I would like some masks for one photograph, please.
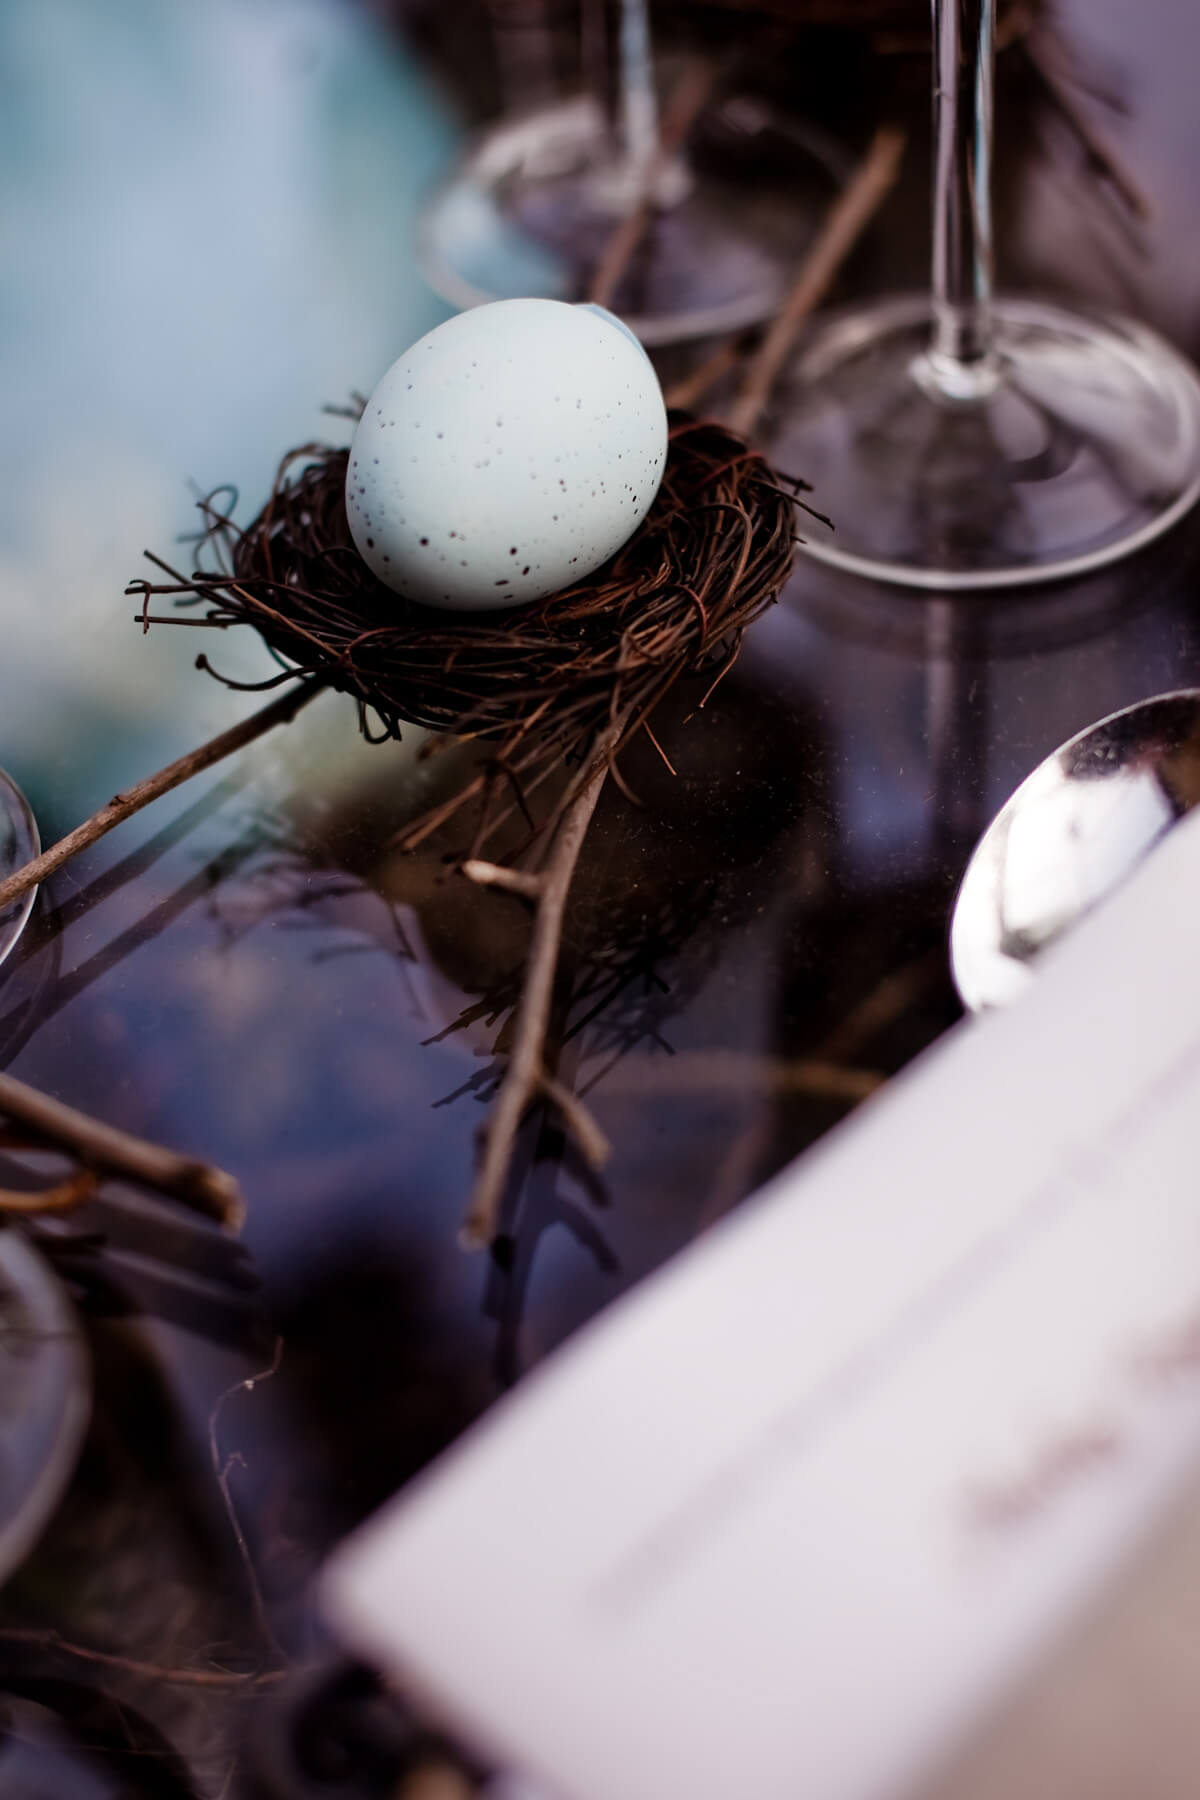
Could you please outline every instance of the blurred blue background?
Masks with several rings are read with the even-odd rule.
[[[228,480],[240,487],[244,521],[263,498],[282,451],[315,435],[342,440],[349,427],[319,410],[371,385],[405,345],[445,315],[412,263],[412,222],[420,196],[454,151],[458,129],[436,89],[364,7],[329,0],[6,0],[0,11],[0,629],[0,760],[28,791],[47,833],[74,823],[112,790],[246,710],[246,701],[194,672],[192,634],[138,631],[122,590],[148,546],[170,556],[195,521],[194,496]],[[221,644],[223,668],[256,672],[262,655],[246,635]]]

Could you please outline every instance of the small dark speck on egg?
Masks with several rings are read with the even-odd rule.
[[[514,546],[510,548],[509,554],[513,556],[517,555],[517,547]]]
[[[494,585],[500,586],[509,584],[509,578],[501,578],[494,583]]]
[[[530,566],[525,566],[522,570],[522,575],[528,575],[530,572]]]
[[[420,546],[426,546],[430,543],[428,537],[423,537],[419,539]]]
[[[373,537],[367,537],[366,542],[368,548],[375,548],[375,541]]]

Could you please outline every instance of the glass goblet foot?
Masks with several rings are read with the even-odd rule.
[[[24,795],[7,774],[0,769],[0,880],[10,876],[39,854],[40,844],[36,822]],[[0,963],[7,957],[16,943],[30,915],[36,896],[36,887],[29,890],[0,911]]]
[[[805,519],[804,548],[812,557],[877,580],[942,591],[1011,587],[1076,575],[1132,553],[1172,526],[1200,496],[1200,381],[1186,360],[1151,331],[1135,323],[1030,300],[1002,298],[991,303],[988,352],[975,363],[940,361],[933,349],[933,308],[928,297],[896,299],[842,315],[824,329],[794,361],[779,401],[779,426],[768,446],[778,468],[813,483],[813,504],[832,519],[833,529]]]

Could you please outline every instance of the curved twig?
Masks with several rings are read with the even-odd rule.
[[[518,1129],[528,1107],[540,1090],[558,1104],[568,1127],[591,1160],[597,1160],[605,1139],[589,1117],[588,1129],[581,1129],[582,1103],[573,1098],[564,1108],[556,1085],[544,1070],[545,1043],[562,934],[565,906],[578,856],[609,769],[609,758],[624,730],[625,720],[622,715],[598,739],[573,798],[561,816],[540,873],[520,885],[522,893],[535,899],[536,909],[532,941],[514,1022],[507,1065],[484,1138],[483,1153],[461,1235],[465,1247],[481,1248],[494,1238]],[[494,885],[494,865],[466,864],[467,877]]]
[[[7,1075],[0,1073],[0,1113],[35,1134],[42,1147],[61,1151],[75,1160],[82,1170],[121,1177],[169,1197],[235,1230],[241,1227],[245,1208],[234,1177],[217,1167],[173,1151],[110,1126]]]
[[[159,797],[256,740],[277,725],[290,721],[325,684],[319,676],[302,682],[251,717],[230,728],[116,796],[73,831],[0,883],[0,910],[63,866],[66,862]]]

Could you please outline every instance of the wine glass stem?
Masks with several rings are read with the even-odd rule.
[[[934,43],[934,146],[932,287],[934,324],[930,360],[936,381],[949,398],[966,398],[990,377],[990,305],[992,285],[992,239],[990,185],[992,143],[995,0],[932,0]]]
[[[619,102],[623,155],[638,184],[644,184],[655,162],[659,138],[658,112],[647,0],[621,0],[619,64],[620,97]]]

